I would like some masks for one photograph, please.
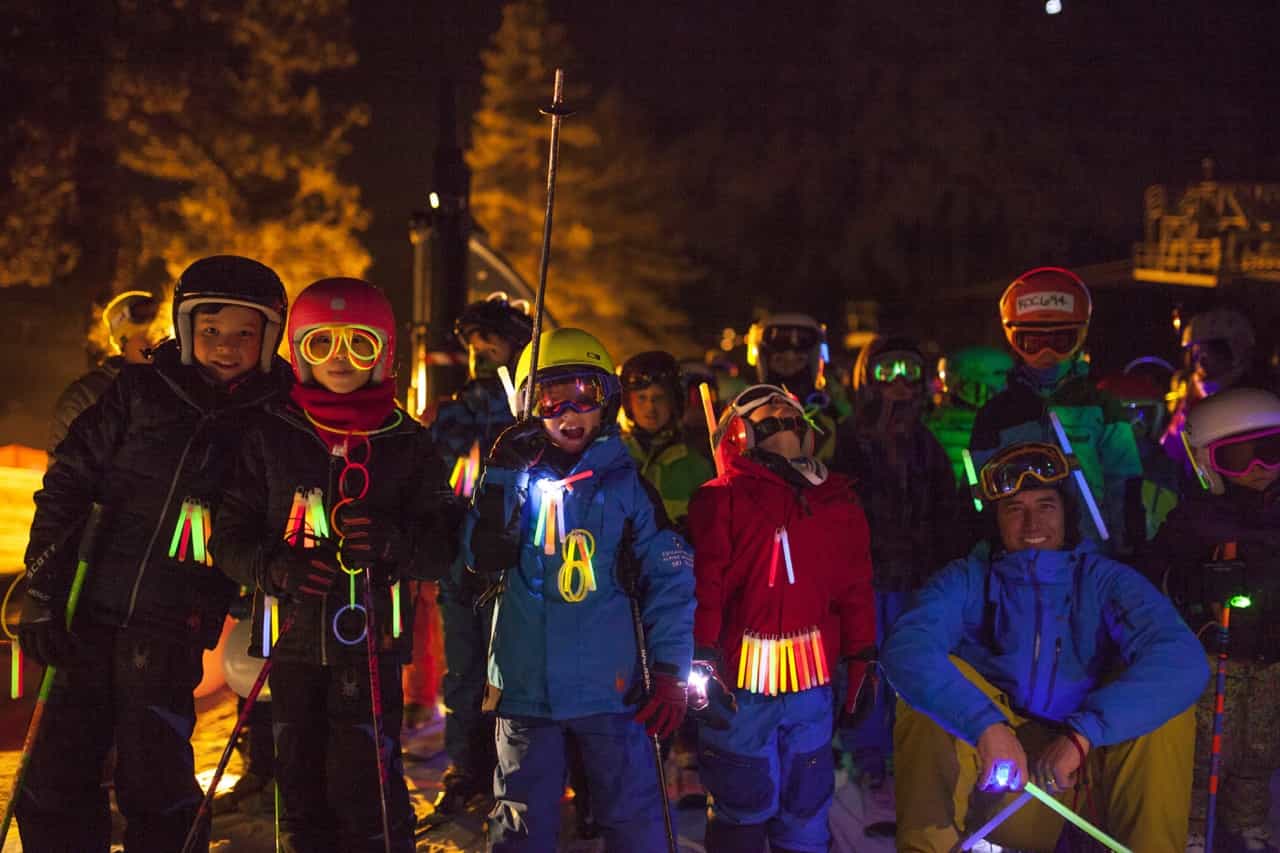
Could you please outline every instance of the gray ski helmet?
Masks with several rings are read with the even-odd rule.
[[[278,275],[266,265],[251,259],[234,255],[215,255],[195,261],[179,276],[173,299],[173,324],[180,347],[182,364],[194,364],[194,332],[191,316],[194,309],[200,305],[214,303],[247,307],[262,313],[265,319],[260,366],[262,373],[269,373],[283,333],[288,301],[285,289]]]

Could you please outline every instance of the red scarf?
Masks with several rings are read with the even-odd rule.
[[[317,385],[295,383],[290,390],[290,396],[311,418],[318,434],[326,441],[343,436],[350,432],[365,432],[376,429],[382,425],[395,408],[395,386],[393,381],[367,385],[348,394],[337,394]]]

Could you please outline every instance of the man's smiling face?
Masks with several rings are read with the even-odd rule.
[[[1065,544],[1065,510],[1062,497],[1055,488],[1026,489],[999,501],[996,506],[996,517],[1002,541],[1006,550],[1011,553],[1032,548],[1043,550],[1062,550]]]

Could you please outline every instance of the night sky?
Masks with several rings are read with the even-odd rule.
[[[1199,177],[1202,157],[1214,156],[1221,179],[1276,179],[1280,172],[1275,93],[1280,90],[1280,66],[1273,60],[1280,16],[1275,2],[1185,2],[1146,3],[1064,0],[1063,13],[1050,17],[1039,0],[970,3],[902,2],[889,5],[815,3],[643,4],[589,0],[551,0],[551,18],[566,25],[581,62],[570,72],[586,76],[596,93],[617,86],[655,141],[672,144],[704,125],[715,124],[749,147],[769,132],[821,122],[843,97],[838,60],[842,52],[874,51],[909,66],[919,61],[950,61],[959,74],[980,65],[997,77],[1007,54],[1043,68],[1045,87],[1019,115],[985,116],[976,108],[973,121],[999,120],[1005,133],[1046,129],[1072,138],[1100,122],[1134,129],[1124,150],[1088,151],[1098,181],[1114,188],[1114,198],[1127,200],[1128,229],[1113,227],[1083,243],[1077,257],[1053,258],[1053,262],[1092,263],[1124,257],[1129,243],[1141,237],[1142,188],[1153,183],[1184,184]],[[434,4],[362,2],[352,4],[360,67],[338,83],[344,96],[363,99],[373,107],[372,124],[352,137],[355,148],[343,171],[360,185],[376,219],[365,240],[376,260],[370,278],[393,290],[409,282],[411,254],[405,231],[408,213],[424,203],[436,133],[436,95],[443,76],[456,80],[463,128],[480,96],[480,53],[500,22],[500,3]],[[981,26],[998,35],[971,49],[946,37],[959,26]]]

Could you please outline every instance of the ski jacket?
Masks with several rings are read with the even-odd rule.
[[[436,446],[451,470],[456,460],[469,454],[473,445],[479,441],[481,459],[485,458],[497,437],[505,428],[514,422],[504,388],[496,377],[470,380],[450,399],[440,404],[429,428]]]
[[[659,493],[668,517],[679,526],[688,514],[689,500],[699,486],[715,476],[715,468],[707,457],[693,451],[681,431],[669,429],[654,436],[647,450],[633,431],[624,431],[621,438],[637,465],[640,473]]]
[[[860,428],[853,417],[841,425],[832,469],[851,478],[864,507],[871,534],[871,551],[875,589],[882,591],[907,591],[918,588],[950,559],[964,552],[956,527],[960,516],[957,488],[945,452],[929,430],[917,422],[903,435],[878,435]]]
[[[1248,608],[1233,608],[1230,617],[1229,652],[1234,659],[1280,661],[1280,482],[1261,493],[1228,483],[1224,495],[1214,495],[1199,489],[1188,492],[1168,516],[1143,558],[1143,569],[1148,578],[1172,598],[1194,631],[1214,620],[1213,604],[1220,606],[1234,595],[1245,594],[1252,600]],[[1207,646],[1217,652],[1216,631],[1209,629],[1200,635]],[[1227,555],[1226,543],[1236,543],[1236,556]]]
[[[1006,719],[998,706],[962,674],[947,656],[956,655],[1008,696],[1010,706],[1023,716],[1064,724],[1084,735],[1095,746],[1113,745],[1146,734],[1195,703],[1205,687],[1209,673],[1201,647],[1167,599],[1134,569],[1097,554],[1094,544],[1087,542],[1069,551],[1026,550],[989,559],[973,556],[951,563],[922,589],[891,630],[880,659],[892,685],[909,705],[924,712],[950,732],[975,745],[986,727]]]
[[[43,600],[65,600],[74,573],[79,535],[92,502],[102,502],[107,511],[79,607],[79,617],[207,647],[215,645],[236,586],[206,560],[197,560],[195,544],[180,537],[186,508],[197,502],[216,517],[222,485],[241,442],[246,417],[285,391],[291,378],[287,363],[277,358],[269,376],[253,371],[228,391],[205,378],[197,366],[181,365],[176,341],[160,346],[151,365],[126,365],[98,402],[76,418],[66,438],[59,444],[41,490],[35,494],[36,510],[26,557],[30,594]]]
[[[297,527],[291,519],[296,491],[320,489],[326,518],[341,498],[339,480],[347,460],[331,451],[293,401],[280,401],[263,412],[250,424],[227,486],[211,546],[220,567],[237,582],[255,591],[251,615],[253,630],[250,655],[262,657],[265,597],[269,562],[284,548],[305,549],[302,539],[295,546],[286,541],[286,532]],[[375,522],[393,525],[408,541],[404,563],[380,568],[373,575],[430,580],[439,577],[457,553],[457,531],[462,515],[445,481],[444,470],[427,430],[397,410],[383,426],[397,425],[369,436],[367,446],[356,436],[348,440],[351,461],[368,461],[368,490],[362,502]],[[333,630],[337,612],[352,602],[347,576],[339,572],[338,581],[325,599],[280,600],[277,607],[278,629],[291,617],[295,624],[275,645],[274,659],[329,666],[367,655],[365,643],[343,644]],[[372,598],[378,650],[400,655],[406,663],[412,646],[413,598],[406,586],[399,591],[402,632],[395,638],[391,592],[385,584],[375,584]],[[344,617],[343,634],[349,640],[358,635],[361,622],[354,614]],[[364,607],[364,576],[356,577],[356,603]],[[352,474],[357,487],[362,478]]]
[[[954,480],[957,485],[962,488],[967,487],[968,482],[963,459],[963,451],[968,449],[977,413],[975,410],[962,405],[951,404],[935,408],[925,418],[925,425],[934,436],[943,449],[952,467]]]
[[[82,376],[73,381],[61,394],[56,402],[47,449],[50,455],[56,450],[57,446],[66,436],[73,421],[84,411],[96,402],[119,374],[125,363],[123,356],[112,356]]]
[[[1033,374],[1021,363],[1010,374],[1009,387],[988,402],[976,415],[970,447],[978,469],[1000,449],[1013,443],[1032,441],[1059,444],[1048,418],[1049,410],[1058,414],[1091,490],[1111,534],[1112,551],[1120,553],[1144,539],[1141,529],[1131,531],[1130,518],[1141,519],[1141,513],[1127,515],[1126,500],[1138,501],[1138,479],[1144,474],[1132,427],[1119,401],[1099,388],[1085,375],[1069,375],[1047,392],[1037,391]],[[1099,539],[1088,512],[1082,512],[1082,535]]]
[[[515,421],[500,379],[495,378],[472,379],[450,399],[440,405],[429,428],[438,452],[443,456],[456,496],[468,501],[483,469],[484,462],[499,434]],[[468,572],[460,555],[440,580],[442,595],[470,605],[484,591],[476,576]]]
[[[875,610],[872,590],[867,521],[848,478],[832,472],[823,484],[798,488],[762,464],[744,455],[730,459],[725,472],[702,487],[690,503],[689,525],[695,553],[697,609],[693,628],[696,645],[721,649],[725,675],[737,672],[743,635],[791,635],[816,627],[821,631],[827,660],[833,668],[842,658],[854,655],[875,644]],[[777,570],[772,588],[768,581],[774,561],[775,534],[783,527],[787,531],[795,583],[790,583],[784,567]]]
[[[683,678],[692,660],[693,587],[692,556],[685,541],[665,525],[660,503],[641,477],[614,427],[588,446],[564,475],[541,463],[525,473],[497,467],[487,467],[470,519],[468,564],[485,575],[506,571],[489,652],[489,683],[502,690],[498,711],[501,715],[564,719],[628,710],[624,697],[642,680],[629,589],[636,589],[650,667],[663,666]],[[588,473],[561,494],[562,533],[586,530],[595,542],[589,557],[595,586],[578,602],[567,601],[560,583],[567,546],[550,533],[554,554],[546,554],[547,531],[537,540],[538,522],[549,493],[541,483]],[[493,549],[476,547],[500,539],[516,545],[505,559],[493,556]],[[479,511],[499,488],[502,492],[502,512]],[[629,526],[632,538],[629,553],[624,552],[624,534]]]

